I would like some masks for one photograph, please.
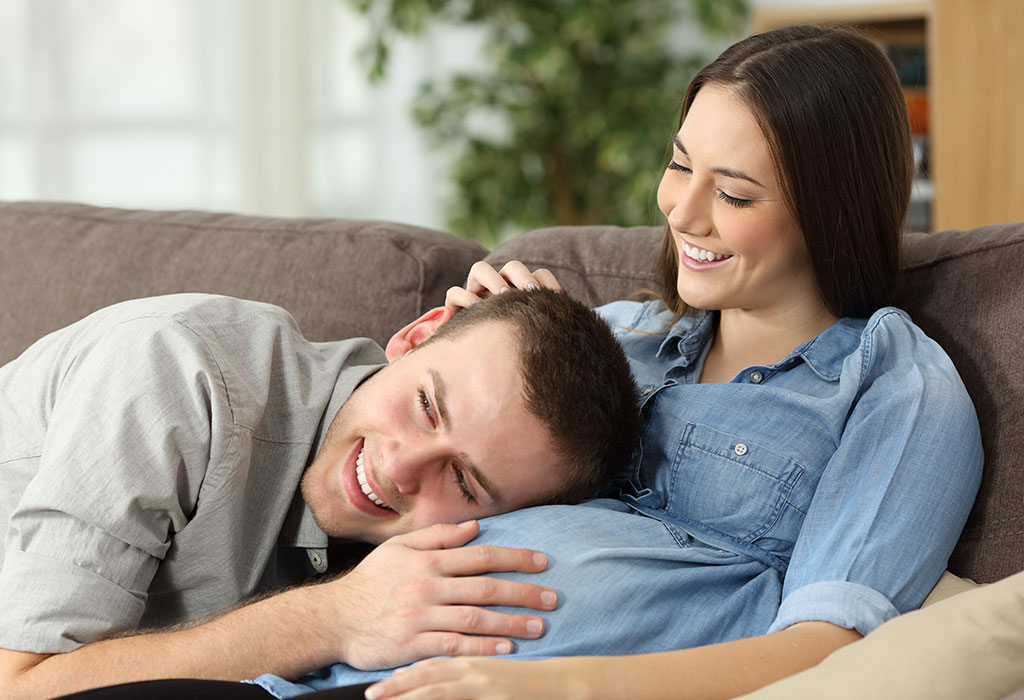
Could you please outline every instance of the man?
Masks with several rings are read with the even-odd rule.
[[[339,660],[360,668],[388,667],[434,655],[507,653],[511,637],[534,638],[543,633],[541,618],[480,609],[486,604],[552,610],[555,592],[539,586],[478,576],[491,571],[540,572],[546,563],[539,551],[462,547],[478,532],[474,519],[534,504],[577,501],[595,491],[628,457],[639,430],[635,391],[626,360],[606,325],[590,310],[559,293],[542,290],[503,294],[452,319],[450,309],[434,309],[396,333],[384,351],[367,339],[314,344],[304,339],[289,314],[275,307],[223,297],[180,294],[111,306],[40,341],[0,372],[0,687],[11,697],[44,697],[107,684],[166,677],[240,679],[268,672],[289,677]],[[259,591],[274,591],[328,569],[328,543],[386,542],[349,574],[285,591],[223,614]]]

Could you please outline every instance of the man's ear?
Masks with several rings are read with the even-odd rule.
[[[385,350],[386,357],[389,362],[393,362],[415,348],[431,336],[438,327],[452,318],[455,312],[450,307],[442,306],[432,309],[394,334],[389,341]]]

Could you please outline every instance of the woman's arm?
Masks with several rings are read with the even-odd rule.
[[[750,692],[815,665],[835,650],[862,637],[858,632],[823,622],[804,622],[772,634],[689,649],[642,655],[607,657],[573,657],[534,661],[517,661],[470,657],[431,660],[397,671],[394,677],[371,686],[365,695],[371,700],[417,700],[423,698],[446,700],[496,698],[509,699],[594,700],[633,697],[655,700],[663,698],[676,700],[730,698]]]

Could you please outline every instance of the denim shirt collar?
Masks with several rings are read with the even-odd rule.
[[[800,345],[780,361],[765,368],[772,370],[781,370],[792,366],[802,359],[817,376],[826,381],[838,382],[844,362],[851,346],[851,336],[858,337],[863,327],[863,320],[843,318],[814,338]],[[698,360],[717,327],[719,313],[715,311],[700,311],[696,315],[685,317],[671,327],[657,350],[657,357],[664,359],[675,353],[677,366],[688,368]]]

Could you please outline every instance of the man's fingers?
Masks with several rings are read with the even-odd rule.
[[[473,539],[479,533],[479,523],[474,520],[456,524],[437,524],[390,538],[387,542],[402,545],[409,548],[423,551],[452,549],[461,547]]]
[[[424,630],[451,632],[470,635],[527,639],[536,639],[545,632],[545,622],[539,616],[510,614],[468,605],[433,606],[423,617],[422,622]]]
[[[437,588],[435,601],[440,604],[456,604],[480,606],[486,605],[493,606],[520,607],[542,610],[552,610],[557,606],[558,598],[557,594],[553,589],[543,586],[493,577],[479,576],[452,578]]]
[[[438,574],[449,576],[465,576],[492,572],[513,571],[532,573],[543,571],[547,566],[547,556],[535,550],[485,545],[464,547],[437,553],[436,565]]]
[[[450,632],[425,632],[418,635],[415,645],[418,658],[426,658],[436,656],[490,656],[510,654],[515,650],[514,644],[510,640],[494,637],[479,637]]]

